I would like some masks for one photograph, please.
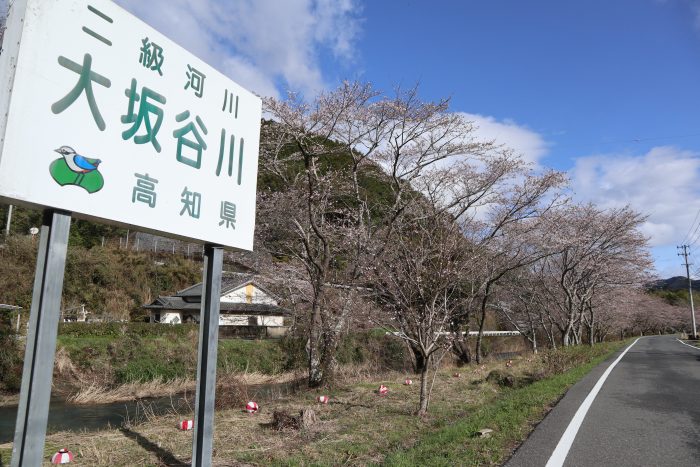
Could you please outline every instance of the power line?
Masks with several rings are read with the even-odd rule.
[[[578,144],[572,144],[556,145],[556,149],[559,151],[576,151],[589,150],[585,148],[592,148],[601,146],[636,143],[642,143],[661,140],[671,140],[687,138],[693,138],[700,137],[700,133],[690,133],[675,135],[652,136],[648,137],[631,138],[608,140],[589,141],[586,145]]]
[[[688,246],[693,246],[699,239],[700,241],[700,223],[698,223],[698,224],[693,232],[690,236],[684,243],[688,244]]]
[[[697,222],[699,217],[700,217],[700,207],[699,207],[696,213],[694,221],[691,224],[691,225],[682,242],[683,243],[687,242],[689,239],[690,232],[692,231],[693,227],[696,223]]]
[[[613,144],[631,142],[641,142],[668,139],[688,138],[691,137],[700,136],[700,133],[689,133],[691,134],[678,135],[658,136],[642,138],[634,138],[627,140],[621,140],[617,141],[605,142],[602,144]]]

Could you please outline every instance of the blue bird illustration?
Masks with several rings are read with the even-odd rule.
[[[87,158],[76,153],[74,149],[69,146],[64,145],[54,151],[61,154],[70,170],[78,174],[86,174],[97,169],[102,160]]]

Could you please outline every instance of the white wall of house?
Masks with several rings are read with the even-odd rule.
[[[284,316],[272,316],[266,315],[268,316],[257,316],[258,321],[258,325],[271,327],[284,326]]]
[[[182,317],[180,312],[166,311],[161,311],[160,316],[160,322],[167,324],[182,324]]]
[[[250,284],[236,289],[221,297],[221,302],[228,303],[251,303],[262,304],[277,305],[277,302],[270,296],[252,284]]]

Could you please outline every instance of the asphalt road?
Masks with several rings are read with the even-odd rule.
[[[581,466],[700,466],[700,350],[682,344],[671,336],[642,337],[628,351],[611,371],[582,421],[563,463],[566,467]],[[533,467],[546,465],[578,409],[609,366],[621,352],[597,367],[581,381],[570,389],[565,396],[537,427],[505,466],[509,467]]]

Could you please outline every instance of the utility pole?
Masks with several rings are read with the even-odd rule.
[[[688,255],[689,245],[683,245],[676,248],[683,251],[677,255],[679,256],[683,256],[685,262],[682,264],[686,267],[686,271],[688,280],[690,303],[691,310],[692,332],[693,339],[697,339],[697,335],[695,315],[692,288],[692,282],[690,276],[689,268]]]

